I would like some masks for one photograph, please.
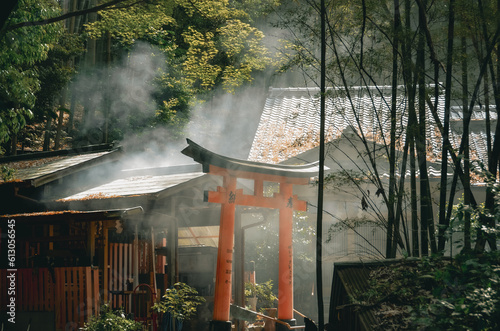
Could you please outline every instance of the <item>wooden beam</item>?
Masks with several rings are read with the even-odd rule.
[[[266,208],[275,209],[279,209],[284,207],[291,206],[293,210],[302,211],[307,211],[307,202],[303,200],[298,199],[297,195],[293,195],[285,199],[279,194],[277,194],[273,197],[268,197],[243,194],[243,189],[238,189],[228,194],[223,187],[218,187],[216,191],[206,191],[206,202],[225,204],[228,196],[236,205]]]
[[[291,177],[262,173],[228,169],[212,165],[210,165],[208,174],[223,176],[231,176],[239,178],[251,179],[260,181],[279,182],[279,183],[283,182],[298,185],[307,185],[310,181],[310,177]]]

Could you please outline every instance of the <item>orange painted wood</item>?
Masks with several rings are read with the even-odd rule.
[[[310,179],[309,177],[290,177],[273,175],[254,172],[250,172],[238,170],[227,169],[211,165],[210,164],[208,173],[215,175],[224,176],[224,177],[229,176],[240,178],[251,179],[256,179],[264,181],[275,182],[281,182],[299,185],[305,185],[309,183]]]
[[[44,269],[45,270],[44,275],[44,282],[45,286],[44,291],[44,295],[45,299],[44,304],[44,310],[48,311],[52,311],[52,296],[51,289],[53,285],[53,283],[51,277],[48,270]]]
[[[123,279],[122,281],[123,285],[122,288],[123,290],[127,290],[127,280],[129,276],[129,254],[128,256],[129,248],[129,244],[124,244],[123,253],[123,271],[122,275]],[[124,307],[126,312],[127,308],[127,307]]]
[[[230,194],[235,194],[237,177],[228,176],[224,178],[224,185],[227,189],[226,202],[221,205],[221,215],[219,231],[219,240],[217,260],[216,279],[214,299],[213,320],[220,321],[229,321],[231,293],[232,269],[232,260],[234,240],[234,229],[235,203],[231,202]]]
[[[117,283],[118,283],[117,278],[116,268],[118,265],[118,245],[116,244],[112,244],[113,250],[113,263],[110,272],[112,280],[112,290],[114,291],[118,290]],[[113,294],[112,298],[112,302],[113,308],[118,308],[117,305],[118,301],[117,300],[117,296]]]
[[[293,210],[292,206],[285,206],[279,209],[279,271],[278,294],[278,319],[283,320],[288,320],[293,319],[293,248],[292,244],[293,222]],[[280,183],[280,194],[285,202],[292,197],[293,191],[292,185],[285,183]]]
[[[278,209],[283,207],[287,205],[291,205],[293,210],[302,211],[307,211],[307,202],[299,199],[295,194],[291,196],[285,200],[278,196],[272,197],[268,197],[249,195],[245,195],[242,190],[236,190],[235,203],[236,205],[249,206],[260,207],[265,208]],[[208,202],[215,203],[224,203],[226,198],[226,193],[218,191],[208,191]],[[291,198],[291,201],[287,200]]]
[[[123,290],[123,243],[119,243],[118,246],[118,267],[116,271],[117,275],[117,289],[119,290]],[[122,296],[118,294],[117,299],[117,307],[122,307],[123,305],[122,300]]]
[[[96,317],[99,313],[99,287],[99,272],[96,268],[94,271],[93,269],[93,287],[94,293],[93,297],[94,303],[95,315]]]
[[[85,310],[85,315],[87,319],[91,316],[92,316],[93,310],[93,289],[92,285],[91,268],[86,266],[85,271],[85,292],[84,296]]]
[[[38,274],[39,272],[38,279],[38,290],[39,296],[38,309],[39,311],[43,311],[45,306],[44,301],[45,303],[45,298],[44,294],[45,290],[44,290],[47,285],[46,274],[46,270],[45,268],[43,269],[38,269]]]
[[[259,197],[263,196],[264,190],[263,180],[259,179],[255,178],[257,179],[254,179],[254,195],[258,197]]]
[[[73,322],[74,320],[73,311],[74,313],[74,290],[72,278],[74,272],[74,268],[66,268],[66,292],[67,298],[65,307],[66,307],[67,314],[68,318],[65,322]]]
[[[110,246],[108,238],[109,240],[109,229],[105,228],[104,229],[104,258],[103,283],[103,287],[104,291],[103,295],[104,299],[104,302],[108,302],[109,280],[109,254]]]
[[[39,299],[38,290],[38,286],[39,282],[35,279],[38,278],[38,275],[33,275],[33,271],[32,270],[31,285],[31,286],[33,290],[32,294],[32,298],[31,308],[33,311],[37,311],[38,309],[38,303]]]
[[[32,293],[31,284],[31,276],[30,269],[24,269],[24,289],[25,289],[23,297],[24,301],[23,308],[27,310],[31,309],[30,308],[29,305],[30,307],[29,293]]]
[[[84,308],[86,303],[85,298],[85,288],[84,275],[85,271],[88,267],[87,268],[83,267],[79,267],[79,275],[78,285],[79,293],[77,303],[77,308],[79,319],[79,325],[83,326],[84,320],[85,311]]]
[[[55,276],[55,297],[56,299],[55,306],[56,328],[61,328],[62,324],[62,307],[63,293],[62,289],[64,285],[62,284],[64,280],[61,276],[62,272],[62,268],[54,268]]]

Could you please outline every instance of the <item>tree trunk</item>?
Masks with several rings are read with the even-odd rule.
[[[416,75],[418,86],[418,129],[415,137],[418,165],[420,173],[419,184],[420,182],[420,230],[421,252],[423,256],[428,255],[429,242],[428,231],[428,221],[429,223],[428,206],[430,200],[428,196],[428,183],[426,157],[426,142],[425,138],[426,134],[425,125],[426,125],[425,106],[425,99],[426,95],[425,86],[425,56],[424,45],[425,35],[422,27],[424,26],[424,15],[422,14],[422,10],[419,10],[419,28],[417,44]]]
[[[45,130],[43,147],[43,151],[49,151],[50,149],[50,133],[52,125],[52,118],[53,117],[49,116],[47,118]]]
[[[66,98],[67,90],[65,87],[61,93],[60,103],[60,107],[57,125],[56,136],[55,135],[54,147],[55,151],[60,149],[60,143],[63,126],[65,109],[66,105]]]
[[[450,111],[451,101],[452,79],[453,50],[454,38],[454,26],[455,19],[454,6],[455,0],[450,0],[449,6],[448,29],[448,37],[447,52],[446,69],[445,96],[444,115],[442,139],[442,149],[441,168],[440,191],[439,218],[438,251],[444,251],[446,239],[445,237],[445,233],[449,225],[449,217],[448,219],[446,213],[448,170],[448,149],[445,145],[449,140],[449,131]],[[450,195],[455,193],[450,192]]]
[[[466,208],[464,215],[464,250],[467,252],[471,250],[471,216],[469,212],[471,198],[470,189],[469,145],[469,123],[468,119],[472,110],[468,106],[468,98],[467,55],[467,43],[465,37],[461,37],[461,45],[462,83],[462,104],[464,121],[463,122],[463,136],[462,136],[464,148],[464,158],[463,163],[465,180],[464,185],[464,205]]]
[[[389,199],[387,209],[388,207],[388,219],[386,243],[386,258],[395,258],[397,238],[399,237],[399,220],[395,218],[394,208],[396,179],[395,176],[396,163],[395,154],[396,132],[397,110],[397,95],[398,73],[398,57],[399,37],[401,24],[400,23],[399,0],[394,0],[394,31],[392,59],[393,68],[392,77],[391,110],[390,118],[391,122],[390,135],[389,160]]]
[[[495,135],[488,161],[488,170],[492,177],[496,178],[499,170],[500,158],[500,121],[497,120],[497,124],[495,130]],[[491,56],[488,52],[485,59],[488,63],[489,68],[493,85],[493,92],[498,115],[498,108],[500,104],[500,66],[497,62],[497,72],[495,73],[494,67]],[[484,233],[480,228],[474,250],[480,252],[485,250],[487,240],[492,250],[496,250],[497,248],[495,237]],[[493,211],[495,203],[495,195],[492,189],[489,186],[486,193],[485,206],[487,210]],[[500,54],[500,45],[496,44],[497,41],[494,37],[491,45],[487,37],[486,38],[485,43],[488,51],[492,51],[496,48],[497,59]],[[478,1],[482,21],[483,33],[483,38],[488,35],[487,28],[484,19],[484,12],[481,0]],[[500,29],[500,0],[497,0],[497,26],[496,37]],[[495,227],[495,219],[486,216],[483,225],[490,227]]]

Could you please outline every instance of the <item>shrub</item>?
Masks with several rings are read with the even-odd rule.
[[[108,303],[101,306],[101,312],[98,317],[92,316],[89,321],[85,325],[83,330],[88,331],[138,331],[142,330],[142,323],[132,320],[126,318],[123,310],[112,310]]]

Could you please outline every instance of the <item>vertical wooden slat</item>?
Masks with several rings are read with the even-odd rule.
[[[61,307],[62,303],[62,296],[61,285],[62,281],[61,276],[61,268],[54,268],[54,275],[55,281],[53,289],[54,291],[54,299],[55,297],[54,306],[56,324],[56,328],[60,328],[61,325],[62,311]]]
[[[103,284],[104,293],[103,294],[104,298],[104,302],[108,302],[109,280],[109,250],[110,248],[108,239],[109,237],[109,233],[107,228],[104,228],[104,255]]]
[[[39,296],[38,303],[37,311],[43,311],[44,309],[44,288],[45,284],[44,273],[45,269],[38,269],[37,286],[37,291]]]
[[[129,276],[128,270],[129,266],[128,259],[128,253],[129,247],[128,249],[129,244],[124,244],[123,253],[123,275],[123,290],[126,291],[127,289],[127,281]],[[124,307],[124,311],[127,312],[129,311],[129,307]],[[123,296],[123,300],[124,300],[123,304],[125,305],[126,299],[125,301],[125,296]]]
[[[47,286],[45,290],[46,296],[46,309],[52,311],[54,311],[55,303],[55,291],[54,286],[55,286],[53,277],[49,270],[47,269],[46,275],[47,281]]]
[[[46,268],[41,268],[43,269],[39,269],[39,283],[38,292],[40,297],[39,302],[39,311],[41,311],[45,310],[45,298],[44,294],[46,285],[47,287],[46,276]]]
[[[60,268],[60,274],[59,289],[61,297],[60,307],[61,314],[60,323],[60,327],[63,328],[67,319],[67,277],[66,268]]]
[[[66,311],[67,319],[64,320],[64,325],[68,322],[73,321],[73,314],[72,298],[73,300],[72,291],[73,286],[72,281],[72,272],[71,268],[64,268],[66,276],[65,278],[66,280],[65,292],[66,296],[66,302],[65,307]]]
[[[87,319],[92,315],[93,305],[93,296],[92,298],[93,291],[91,273],[91,268],[86,266],[85,271],[85,303],[86,307],[85,314]]]
[[[93,283],[94,293],[93,295],[95,314],[97,316],[99,312],[99,301],[98,303],[99,295],[99,275],[98,270],[93,270]]]
[[[34,311],[38,311],[38,303],[40,298],[38,290],[39,286],[39,274],[37,275],[32,273],[35,271],[33,268],[31,274],[32,274],[32,278],[31,279],[33,292],[32,296],[33,296],[31,301],[33,302],[32,305],[32,310]]]
[[[66,309],[67,319],[63,322],[65,322],[65,324],[74,320],[73,317],[73,289],[72,272],[73,272],[72,268],[65,268],[66,276],[66,285],[65,289],[66,295],[66,306],[65,304]]]
[[[77,288],[77,268],[68,268],[69,273],[68,278],[68,279],[70,283],[70,288],[69,295],[70,293],[69,307],[69,311],[71,315],[68,319],[68,322],[73,322],[77,321],[76,311],[77,301],[77,297],[78,293]]]
[[[123,290],[126,291],[127,289],[127,281],[129,277],[129,268],[128,253],[129,249],[128,244],[124,244],[123,251],[123,271],[122,276],[123,274]]]
[[[51,285],[51,281],[49,273],[47,268],[43,268],[43,290],[42,294],[44,298],[43,303],[42,309],[45,311],[49,311],[50,309],[50,299],[49,290]]]
[[[111,270],[110,270],[112,277],[113,286],[112,286],[114,291],[118,291],[117,283],[118,285],[117,276],[116,267],[118,263],[118,253],[117,255],[118,246],[117,244],[113,244],[113,263],[111,266]],[[113,308],[117,308],[117,296],[113,294]]]
[[[123,290],[123,243],[119,243],[121,244],[118,244],[118,266],[117,270],[118,278],[118,290]],[[122,301],[122,297],[120,294],[118,297],[118,307],[122,307],[123,305]]]
[[[84,267],[80,267],[79,270],[79,280],[78,284],[79,290],[79,294],[77,302],[77,309],[79,316],[79,325],[83,327],[85,311],[83,308],[85,303],[86,303],[84,293],[85,286],[84,279],[84,273],[86,268]]]
[[[30,278],[28,274],[28,271],[29,273],[30,269],[24,269],[23,276],[23,287],[24,291],[23,296],[23,301],[22,305],[23,309],[28,310],[29,308],[29,299],[28,295],[30,291]]]

